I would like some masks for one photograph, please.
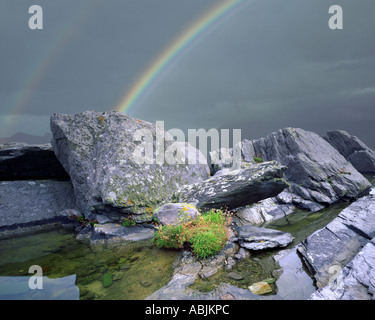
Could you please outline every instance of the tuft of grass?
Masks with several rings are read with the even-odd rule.
[[[168,248],[179,249],[186,248],[191,250],[198,259],[204,259],[214,255],[223,249],[229,237],[230,230],[229,226],[231,222],[231,215],[218,209],[213,209],[205,213],[203,213],[195,220],[191,220],[178,225],[171,225],[159,226],[154,235],[153,241],[156,246],[160,248]]]
[[[133,219],[129,218],[125,218],[122,223],[123,228],[124,227],[127,227],[136,225],[136,223]]]

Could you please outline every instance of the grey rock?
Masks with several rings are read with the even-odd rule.
[[[285,173],[285,178],[291,185],[288,191],[310,202],[306,203],[299,203],[307,208],[312,207],[315,211],[316,207],[311,204],[316,203],[323,205],[331,204],[340,200],[353,200],[368,193],[371,186],[367,179],[362,176],[341,154],[324,139],[315,133],[296,128],[285,128],[271,134],[264,138],[251,141],[246,139],[242,143],[243,150],[249,150],[247,158],[251,157],[252,152],[263,159],[264,161],[277,160],[283,165],[287,166]]]
[[[9,144],[0,145],[0,180],[25,180],[30,179],[34,180],[39,179],[59,179],[70,180],[68,175],[56,157],[52,148],[51,144],[32,145],[24,143],[7,143]]]
[[[89,217],[93,212],[107,215],[112,218],[112,212],[135,214],[144,214],[166,202],[168,197],[182,185],[202,181],[210,175],[207,163],[201,164],[187,164],[187,158],[201,155],[198,150],[184,143],[175,143],[172,137],[155,125],[148,122],[136,119],[117,111],[103,112],[87,111],[76,115],[58,114],[52,114],[50,124],[53,137],[52,144],[57,157],[70,176],[72,181],[79,208]],[[141,133],[146,131],[152,133],[153,149],[169,155],[175,151],[179,157],[185,151],[185,164],[170,164],[165,161],[158,164],[155,158],[156,151],[149,160],[151,164],[140,164],[140,160],[145,159],[138,153],[142,148],[134,136],[135,132]],[[156,141],[160,142],[164,140],[164,146]],[[120,218],[113,216],[113,221]]]
[[[161,224],[165,225],[167,224],[172,225],[176,225],[187,221],[192,219],[196,219],[200,214],[198,210],[193,206],[188,204],[180,203],[170,203],[163,205],[154,212],[154,215],[158,220]]]
[[[24,232],[31,229],[31,227],[35,227],[47,224],[64,223],[69,223],[68,219],[69,213],[73,214],[77,214],[73,189],[70,181],[38,180],[32,180],[20,181],[0,181],[0,231],[2,235]]]
[[[238,234],[238,239],[240,246],[250,250],[261,250],[269,248],[280,247],[285,247],[294,240],[293,236],[289,233],[271,229],[249,225],[244,225],[246,226],[239,227]]]
[[[340,271],[340,269],[332,269],[332,271],[336,271],[336,274],[331,273],[331,278],[328,284],[315,292],[310,296],[309,300],[375,300],[375,239],[372,239],[372,241],[366,244],[360,252]]]
[[[280,204],[277,199],[277,197],[262,200],[252,205],[236,209],[235,216],[236,214],[236,221],[238,225],[243,225],[248,224],[257,225],[271,222],[284,217],[288,215],[294,211],[295,207],[291,204]]]
[[[315,232],[299,244],[298,250],[310,272],[314,277],[319,288],[326,286],[332,276],[329,269],[333,266],[337,266],[343,268],[360,250],[364,246],[369,242],[369,240],[375,237],[375,197],[371,195],[362,198],[353,203],[345,209],[331,222],[325,227]]]
[[[275,196],[288,186],[282,175],[287,168],[274,161],[258,164],[249,164],[246,168],[242,169],[233,170],[229,173],[208,179],[202,182],[184,186],[174,193],[173,198],[174,202],[181,202],[192,203],[198,208],[226,208],[230,210],[236,208],[259,201],[263,199]]]
[[[323,138],[326,140],[335,148],[360,172],[367,173],[371,173],[375,172],[375,152],[370,148],[363,143],[360,139],[355,136],[351,135],[345,131],[341,130],[336,130],[334,131],[328,131]]]
[[[249,251],[244,248],[241,247],[238,252],[238,253],[234,255],[234,258],[239,259],[237,260],[245,259],[249,258],[251,255]]]

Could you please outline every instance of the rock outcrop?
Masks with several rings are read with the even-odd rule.
[[[345,131],[341,130],[336,130],[334,131],[328,131],[323,138],[326,140],[344,156],[359,172],[368,173],[375,173],[375,151],[370,148],[363,143],[360,139],[355,136],[351,135]]]
[[[371,186],[367,179],[362,176],[342,155],[325,140],[315,133],[295,128],[285,128],[271,134],[264,138],[251,141],[246,139],[242,143],[242,153],[245,161],[249,161],[255,158],[265,161],[276,160],[288,168],[285,172],[285,178],[291,185],[287,190],[305,200],[324,205],[331,204],[340,200],[353,200],[369,192]]]
[[[118,111],[104,112],[87,111],[76,115],[56,114],[51,116],[51,129],[53,136],[52,142],[56,155],[71,178],[78,205],[84,214],[89,217],[95,214],[108,215],[112,221],[119,220],[126,214],[148,214],[163,203],[171,194],[183,185],[205,180],[209,175],[208,163],[186,164],[170,164],[166,161],[161,161],[157,156],[177,153],[184,160],[200,153],[195,149],[185,157],[182,153],[193,148],[189,145],[177,143],[163,130],[148,122],[136,119]]]
[[[250,204],[277,195],[288,186],[287,182],[283,179],[283,174],[286,168],[275,161],[271,161],[260,164],[248,164],[245,168],[230,171],[219,176],[215,176],[202,182],[183,186],[173,195],[173,200],[179,202],[192,203],[198,208],[225,208],[229,210]]]
[[[347,265],[368,242],[375,237],[375,196],[369,195],[358,200],[345,209],[331,222],[325,227],[315,232],[305,240],[298,245],[298,250],[302,257],[306,265],[316,280],[316,283],[319,288],[326,286],[332,277],[332,268],[342,268]]]
[[[57,179],[70,180],[68,175],[56,157],[52,148],[51,144],[33,145],[22,143],[10,143],[8,144],[0,145],[0,180],[25,180],[30,179],[34,180],[41,179]]]

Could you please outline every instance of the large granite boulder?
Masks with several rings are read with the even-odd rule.
[[[355,136],[351,135],[345,131],[341,130],[336,130],[334,131],[328,131],[323,138],[326,140],[335,148],[360,172],[367,173],[371,173],[375,172],[375,151],[370,148],[363,143],[360,139]]]
[[[251,141],[246,139],[242,143],[242,154],[245,161],[265,161],[276,160],[287,167],[285,174],[285,178],[291,185],[288,190],[292,193],[306,200],[325,205],[334,203],[340,200],[353,200],[369,192],[371,185],[366,178],[365,178],[333,147],[324,139],[315,133],[295,128],[285,128],[271,134],[264,138]]]
[[[24,143],[7,143],[9,144],[0,145],[0,180],[19,180],[34,179],[32,180],[41,179],[63,179],[68,180],[69,176],[68,175],[56,157],[52,148],[51,144],[32,145]]]
[[[288,183],[283,179],[283,174],[287,167],[280,165],[276,160],[259,164],[249,164],[243,169],[232,170],[227,173],[213,177],[204,181],[189,185],[185,185],[175,192],[172,199],[176,202],[182,202],[194,204],[198,208],[203,208],[207,209],[214,208],[225,208],[229,210],[240,207],[271,197],[275,196],[288,187]]]
[[[375,198],[372,194],[360,199],[353,203],[345,209],[332,221],[325,227],[315,232],[299,244],[298,250],[310,272],[314,277],[319,288],[327,285],[332,275],[331,271],[333,267],[343,268],[369,241],[375,237]]]
[[[104,112],[87,111],[76,115],[58,114],[52,114],[50,123],[53,136],[52,144],[57,157],[71,178],[79,208],[89,217],[92,213],[110,216],[110,220],[120,220],[124,214],[149,214],[164,201],[175,191],[183,185],[202,181],[210,176],[207,163],[188,164],[187,159],[183,165],[160,160],[160,155],[166,155],[175,153],[184,160],[195,156],[194,154],[201,156],[197,150],[189,145],[175,143],[172,137],[159,127],[148,122],[136,119],[118,111]]]

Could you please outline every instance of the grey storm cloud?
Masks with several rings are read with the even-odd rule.
[[[282,127],[293,126],[321,133],[334,129],[345,129],[374,147],[375,99],[375,21],[372,16],[375,9],[374,0],[313,0],[250,0],[240,10],[223,19],[185,49],[160,75],[131,110],[130,115],[150,121],[164,120],[166,128],[241,128],[245,138],[258,138]],[[49,123],[44,123],[51,113],[75,113],[90,109],[101,111],[114,109],[146,68],[190,25],[211,8],[218,4],[219,0],[109,0],[105,1],[83,0],[34,1],[44,9],[44,29],[32,31],[27,28],[29,1],[2,0],[0,4],[1,67],[0,76],[0,116],[3,120],[0,135],[23,130],[27,117],[35,123],[41,135],[48,130]],[[328,26],[329,15],[328,8],[334,4],[342,6],[344,14],[344,30],[330,30]]]

